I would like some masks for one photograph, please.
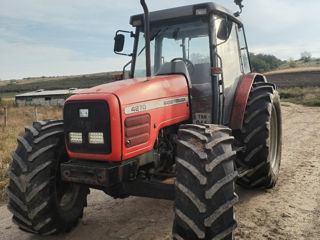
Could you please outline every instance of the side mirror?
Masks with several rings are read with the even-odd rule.
[[[230,36],[233,24],[233,22],[228,20],[229,19],[223,19],[220,24],[217,34],[217,38],[223,41],[227,41],[227,40],[229,37]]]
[[[125,37],[123,34],[116,34],[115,38],[113,39],[115,40],[114,47],[114,52],[122,52],[124,47]]]
[[[123,51],[125,42],[125,34],[127,34],[132,38],[134,38],[137,36],[132,32],[130,31],[118,30],[115,35],[114,40],[115,40],[114,45],[114,53],[118,54],[119,55],[128,56],[132,56],[132,53],[129,54],[125,53],[120,53]],[[123,32],[124,34],[122,34]]]

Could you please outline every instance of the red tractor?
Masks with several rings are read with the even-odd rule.
[[[64,119],[35,122],[32,127],[26,127],[25,135],[18,138],[18,147],[12,154],[13,162],[8,172],[10,182],[7,191],[9,198],[8,208],[13,214],[13,220],[23,231],[46,235],[69,231],[82,216],[90,188],[98,189],[115,198],[124,198],[131,195],[174,200],[173,239],[234,239],[233,232],[237,225],[234,215],[234,205],[237,201],[234,183],[251,188],[270,188],[275,185],[279,171],[281,156],[281,116],[279,95],[274,84],[268,82],[263,75],[251,72],[248,50],[243,25],[239,19],[239,12],[235,14],[214,3],[199,4],[163,10],[149,13],[145,1],[141,0],[145,14],[132,16],[130,22],[136,32],[117,31],[115,38],[115,53],[122,53],[125,37],[121,32],[129,33],[134,42],[130,71],[123,70],[123,76],[129,71],[130,78],[94,87],[72,96],[66,100],[64,107]],[[241,0],[237,4],[242,8]]]

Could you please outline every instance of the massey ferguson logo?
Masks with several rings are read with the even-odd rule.
[[[82,118],[88,118],[89,114],[89,110],[87,109],[80,109],[79,112],[79,117]]]
[[[162,108],[188,102],[188,96],[182,96],[184,97],[174,98],[165,99],[150,101],[141,103],[136,105],[132,105],[125,108],[125,113],[126,115],[155,109],[160,108]]]

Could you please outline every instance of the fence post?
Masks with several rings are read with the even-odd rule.
[[[37,106],[35,106],[35,121],[38,121],[38,117]]]
[[[7,107],[4,107],[4,128],[8,127],[7,126]]]

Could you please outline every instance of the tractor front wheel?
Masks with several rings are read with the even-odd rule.
[[[173,238],[177,240],[184,239],[220,239],[229,240],[233,239],[233,231],[236,227],[236,222],[234,218],[234,210],[233,205],[237,202],[238,198],[234,191],[234,182],[237,177],[237,173],[234,168],[233,158],[236,152],[232,150],[233,136],[232,138],[230,129],[224,126],[210,125],[197,125],[189,124],[181,126],[178,132],[177,151],[176,155],[177,173],[175,184],[175,197],[174,208],[175,216],[173,228]]]
[[[60,163],[68,160],[68,156],[64,144],[64,136],[63,121],[57,120],[49,120],[47,121],[35,122],[32,127],[26,127],[26,131],[24,137],[18,137],[18,146],[15,152],[12,152],[13,162],[7,173],[10,179],[9,185],[6,190],[9,198],[8,209],[13,213],[13,221],[23,230],[34,233],[49,235],[54,233],[70,231],[76,224],[83,213],[83,209],[86,205],[86,198],[89,192],[88,188],[77,184],[62,182],[60,179]]]

